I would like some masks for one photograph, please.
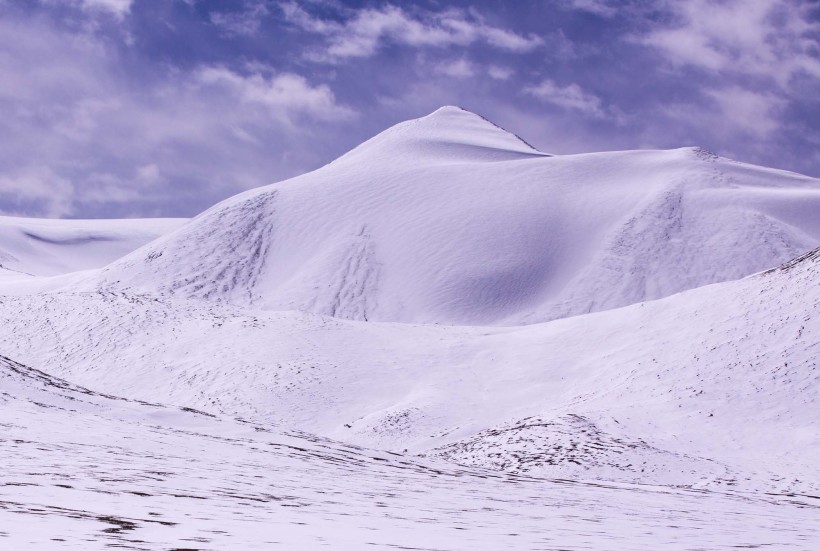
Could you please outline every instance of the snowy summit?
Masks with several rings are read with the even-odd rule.
[[[95,285],[102,289],[172,293],[176,296],[218,299],[268,310],[298,310],[356,320],[459,324],[509,324],[532,323],[624,306],[712,283],[736,279],[786,261],[820,243],[820,193],[816,179],[734,162],[695,148],[553,156],[540,153],[515,136],[479,116],[456,107],[443,107],[427,116],[392,127],[317,171],[239,195],[215,206],[176,231],[103,269]]]

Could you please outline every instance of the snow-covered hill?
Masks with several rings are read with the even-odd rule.
[[[452,324],[529,323],[608,309],[657,298],[710,283],[736,279],[785,261],[820,244],[820,182],[809,177],[732,162],[696,148],[551,156],[536,151],[516,137],[472,113],[447,106],[423,118],[396,125],[316,172],[239,195],[211,208],[185,226],[107,267],[95,281],[103,289],[215,299],[272,310],[300,310],[349,319]]]
[[[36,219],[0,216],[0,276],[23,276],[28,275],[49,276],[102,267],[155,239],[178,228],[184,223],[185,219],[69,220]]]
[[[58,293],[0,298],[0,347],[17,359],[85,386],[121,396],[196,407],[376,448],[441,456],[463,464],[541,475],[706,487],[727,486],[759,491],[813,493],[820,491],[813,458],[820,455],[820,372],[816,366],[820,331],[820,255],[814,254],[776,271],[692,290],[664,299],[600,313],[515,328],[463,327],[356,322],[306,314],[257,311],[199,300],[109,293]]]
[[[476,115],[451,107],[391,128],[318,171],[229,199],[174,230],[177,221],[161,222],[139,234],[140,223],[7,221],[0,225],[0,251],[10,251],[32,273],[47,275],[91,267],[133,248],[152,231],[162,236],[101,269],[45,277],[10,275],[0,279],[0,453],[0,545],[48,547],[55,539],[82,549],[91,541],[129,548],[266,548],[276,543],[292,547],[538,548],[709,549],[766,546],[813,549],[819,546],[820,447],[820,183],[817,179],[728,161],[694,148],[549,157]]]

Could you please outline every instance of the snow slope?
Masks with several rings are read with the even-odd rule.
[[[306,314],[257,311],[200,300],[95,292],[0,297],[0,349],[26,363],[89,387],[125,397],[189,406],[308,432],[369,447],[436,456],[467,465],[540,475],[713,488],[729,486],[754,491],[818,494],[820,487],[814,458],[820,455],[820,373],[816,365],[820,332],[820,254],[815,253],[780,270],[688,291],[665,299],[594,314],[521,327],[491,328],[356,322]]]
[[[715,282],[736,279],[785,261],[820,244],[820,182],[814,178],[732,162],[696,148],[551,156],[539,153],[511,134],[476,115],[447,106],[423,118],[396,125],[316,172],[241,194],[210,209],[186,225],[109,266],[89,284],[105,290],[152,293],[218,300],[270,310],[299,310],[348,319],[451,324],[513,324],[537,322],[623,306]]]
[[[184,219],[73,220],[39,219],[0,216],[0,274],[5,277],[31,275],[49,276],[102,267],[163,235],[176,229],[184,223]]]
[[[356,447],[302,434],[282,434],[257,425],[182,409],[100,395],[0,356],[0,463],[0,547],[7,549],[273,549],[350,549],[403,547],[417,549],[649,549],[725,549],[760,546],[800,549],[818,540],[817,503],[811,498],[700,492],[643,485],[582,483],[565,480],[541,480],[493,473]]]

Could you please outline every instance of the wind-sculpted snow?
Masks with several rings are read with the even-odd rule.
[[[740,278],[788,260],[820,243],[820,185],[816,179],[732,162],[696,148],[554,156],[539,153],[513,135],[474,114],[454,108],[444,108],[426,117],[395,126],[317,171],[234,197],[210,209],[180,230],[107,267],[88,284],[106,290],[218,299],[269,310],[299,310],[358,320],[459,324],[510,324],[531,323],[619,307],[716,282]]]
[[[275,547],[306,549],[402,548],[407,549],[566,549],[729,548],[769,546],[785,549],[808,549],[820,536],[817,531],[820,498],[808,496],[753,496],[737,493],[692,491],[654,486],[543,479],[506,475],[358,447],[299,433],[285,434],[259,425],[178,408],[134,402],[96,394],[0,356],[1,406],[0,460],[4,466],[0,486],[0,547],[12,549],[268,549]]]
[[[170,274],[172,281],[166,290],[192,297],[210,299],[231,297],[235,302],[248,303],[259,297],[254,294],[260,273],[269,259],[269,249],[276,220],[276,190],[256,195],[223,208],[210,211],[197,218],[192,225],[187,225],[174,234],[149,244],[135,255],[129,255],[118,264],[126,270],[140,271],[143,264],[156,273]],[[202,263],[193,265],[185,263],[184,258],[197,255]],[[203,218],[213,223],[209,224],[199,223]]]

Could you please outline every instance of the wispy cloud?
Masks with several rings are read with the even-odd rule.
[[[338,104],[332,91],[327,85],[321,84],[313,87],[303,76],[290,73],[280,74],[267,78],[257,72],[244,76],[224,67],[205,67],[197,71],[196,78],[200,83],[223,88],[235,97],[238,101],[247,105],[262,107],[273,117],[283,121],[289,121],[293,115],[305,115],[314,119],[325,120],[337,120],[350,118],[355,113],[350,109]]]
[[[434,70],[438,73],[455,78],[467,78],[475,75],[475,69],[472,63],[463,58],[454,60],[444,61],[434,66]]]
[[[190,214],[228,194],[294,174],[319,162],[316,156],[316,131],[354,116],[353,110],[339,103],[328,84],[313,82],[293,72],[200,65],[186,70],[163,67],[145,79],[125,73],[116,49],[105,48],[105,37],[66,29],[43,19],[16,20],[0,18],[0,133],[15,139],[0,141],[0,210],[48,216],[76,216],[94,210],[98,215],[167,214],[174,203],[189,204]]]
[[[209,16],[210,21],[221,30],[224,34],[236,36],[251,36],[257,33],[264,17],[269,14],[269,10],[266,4],[257,0],[246,5],[239,11],[225,12],[221,11],[211,12]]]
[[[722,128],[715,131],[725,131],[727,127],[758,138],[763,138],[777,131],[781,125],[781,112],[787,103],[782,97],[771,93],[753,91],[737,86],[730,86],[722,88],[706,90],[706,94],[714,100],[720,111]]]
[[[515,71],[509,67],[504,67],[496,65],[492,65],[487,68],[487,74],[492,78],[496,80],[507,80],[514,75]]]
[[[542,101],[562,108],[574,110],[595,117],[604,117],[604,113],[601,100],[598,96],[586,91],[575,83],[562,86],[549,79],[544,79],[538,84],[524,88],[524,92]]]
[[[820,79],[820,20],[809,18],[809,3],[774,0],[757,0],[753,2],[742,0],[691,0],[686,2],[672,2],[667,5],[675,23],[667,26],[656,26],[636,40],[642,43],[654,47],[674,65],[694,67],[715,72],[748,74],[764,78],[772,78],[784,89],[788,87],[792,78],[800,73]]]
[[[293,1],[281,5],[286,19],[295,26],[307,32],[323,35],[327,42],[327,48],[310,53],[312,60],[329,62],[352,58],[372,57],[384,44],[392,43],[416,47],[466,46],[478,42],[482,42],[496,48],[511,52],[528,52],[541,45],[543,39],[534,35],[524,35],[486,24],[471,13],[458,10],[450,10],[439,12],[425,12],[412,15],[400,8],[389,4],[379,8],[366,8],[346,13],[343,20],[339,21],[314,16]]]
[[[55,173],[48,167],[30,167],[7,174],[0,174],[0,202],[5,206],[4,211],[9,214],[28,214],[35,212],[43,216],[57,218],[73,214],[75,198],[75,188],[71,181]]]
[[[82,0],[82,3],[86,8],[107,10],[119,17],[123,17],[130,11],[133,1],[134,0]]]
[[[618,4],[614,4],[611,0],[560,0],[558,5],[566,9],[573,9],[587,12],[606,17],[614,16],[618,11]],[[625,2],[619,2],[621,8],[625,7]]]
[[[135,0],[38,0],[46,5],[63,6],[70,6],[95,14],[106,14],[111,15],[120,20],[124,19],[130,12]],[[1,7],[3,2],[0,2]]]
[[[774,151],[780,147],[762,145],[767,141],[792,130],[796,123],[788,118],[788,105],[806,99],[807,82],[815,83],[809,89],[820,86],[820,20],[811,16],[810,3],[778,0],[691,0],[686,2],[665,2],[660,6],[666,13],[660,22],[652,20],[629,39],[633,42],[646,46],[662,58],[666,69],[673,74],[686,74],[702,84],[695,90],[702,98],[673,99],[662,109],[685,126],[698,121],[714,135],[723,135],[725,140],[749,140],[745,148]]]

